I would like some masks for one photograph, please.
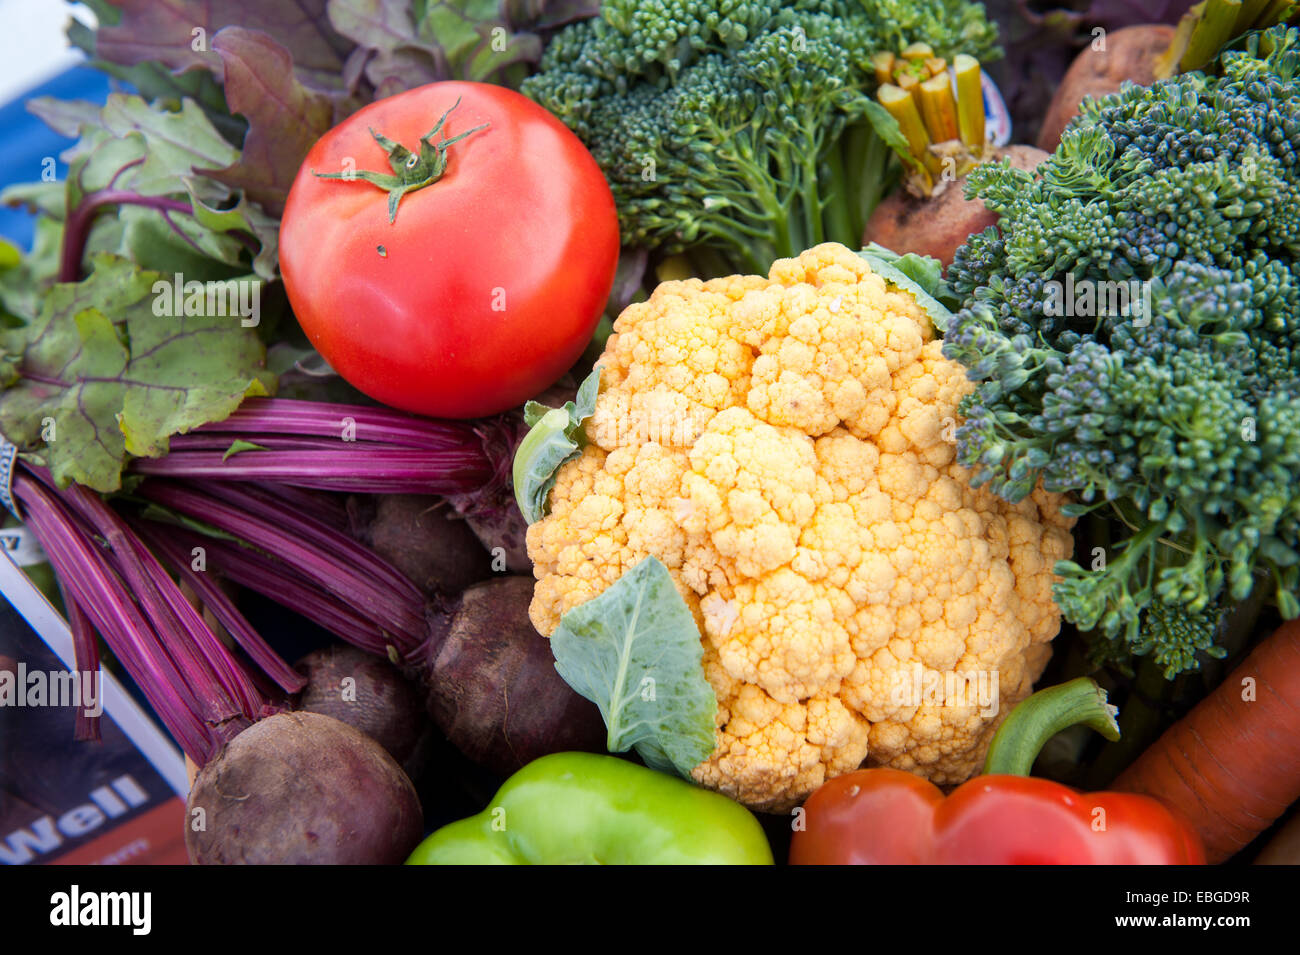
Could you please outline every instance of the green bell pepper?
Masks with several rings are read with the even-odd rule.
[[[484,812],[448,825],[428,836],[409,857],[406,864],[773,864],[773,856],[765,835],[754,814],[724,796],[616,757],[581,753],[560,753],[536,759],[507,780]]]

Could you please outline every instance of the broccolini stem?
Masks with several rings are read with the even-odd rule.
[[[856,233],[860,238],[864,233],[867,220],[891,187],[895,176],[889,173],[891,163],[894,159],[893,152],[867,123],[860,127],[860,137],[864,143],[861,161],[849,167],[851,176],[856,176],[856,190],[859,220],[856,226]]]
[[[787,204],[783,204],[768,185],[769,175],[755,163],[752,150],[747,142],[742,139],[743,147],[730,157],[743,170],[754,193],[755,200],[764,211],[774,233],[770,238],[776,257],[788,257],[803,251],[802,247],[796,249],[791,235]],[[716,222],[716,216],[705,230],[715,234],[733,244],[742,257],[758,262],[747,243],[728,236]],[[769,263],[759,264],[757,274],[767,274]]]
[[[707,245],[693,247],[684,254],[689,264],[690,274],[706,280],[726,276],[734,272],[735,268],[731,260],[716,247]]]
[[[837,144],[829,150],[826,159],[826,178],[829,182],[830,188],[826,202],[825,221],[829,238],[851,248],[857,248],[862,238],[862,229],[855,227],[853,209],[845,171],[843,150],[841,144]]]
[[[870,141],[874,134],[868,124],[859,122],[847,128],[834,149],[839,155],[845,178],[843,194],[847,203],[851,197],[857,196],[859,201],[854,207],[853,211],[855,219],[853,226],[860,241],[865,224],[865,217],[861,213],[861,194],[854,191],[854,184],[871,184],[873,180],[866,178]]]
[[[803,189],[792,186],[794,178],[794,168],[799,164],[791,162],[791,157],[788,149],[775,149],[774,152],[777,169],[775,179],[785,196],[781,197],[774,193],[773,198],[779,200],[779,206],[785,210],[782,221],[786,235],[784,241],[777,242],[777,257],[789,257],[797,255],[808,247],[809,224],[807,218],[807,209],[803,210],[803,215],[793,214],[795,202],[804,202]],[[755,179],[755,183],[765,183],[767,177]]]
[[[814,130],[805,130],[809,141],[816,144],[802,155],[800,164],[802,168],[802,186],[805,226],[805,248],[810,248],[826,241],[822,215],[823,203],[818,190],[817,157],[820,152],[821,137],[817,136]],[[800,248],[795,254],[804,250]]]
[[[1123,552],[1118,559],[1109,564],[1106,573],[1112,573],[1118,570],[1126,578],[1150,549],[1164,528],[1163,522],[1151,522],[1125,541],[1121,542],[1124,548]]]
[[[758,275],[767,275],[773,259],[790,254],[777,251],[774,255],[766,243],[772,241],[768,236],[762,246],[767,257],[766,261],[757,253],[754,241],[745,239],[735,231],[722,225],[714,220],[700,230],[704,236],[718,239],[720,243],[726,246],[730,256],[739,258],[746,270]]]

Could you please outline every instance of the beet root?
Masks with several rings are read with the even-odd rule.
[[[864,232],[863,244],[877,243],[899,254],[914,253],[938,258],[945,268],[951,264],[955,252],[968,238],[998,221],[998,215],[986,208],[982,200],[965,198],[963,181],[948,182],[946,188],[932,197],[920,198],[902,189],[897,190],[879,204],[869,219]],[[1034,169],[1048,154],[1030,146],[1013,145],[996,148],[994,162],[1009,157],[1013,166],[1020,169]]]
[[[354,535],[411,580],[427,595],[452,595],[493,575],[493,558],[484,548],[471,525],[456,513],[444,498],[433,496],[392,494],[373,496],[354,495],[349,501],[349,512]]]
[[[186,845],[193,864],[400,864],[424,835],[422,813],[414,787],[398,765],[378,743],[351,726],[319,713],[279,713],[253,724],[223,748],[199,773],[188,797]]]
[[[430,728],[421,693],[389,660],[346,645],[336,645],[315,651],[299,660],[295,668],[309,680],[298,698],[296,710],[323,714],[348,724],[370,736],[407,770],[423,736]]]
[[[1164,24],[1147,24],[1128,27],[1106,34],[1104,50],[1094,49],[1091,45],[1078,54],[1054,95],[1040,129],[1037,145],[1048,152],[1055,149],[1066,126],[1077,114],[1084,97],[1098,98],[1119,92],[1123,82],[1130,81],[1142,86],[1150,86],[1155,82],[1157,64],[1172,42],[1176,32],[1175,27]]]
[[[548,640],[536,632],[527,615],[533,587],[532,578],[513,576],[487,581],[464,592],[445,617],[431,645],[427,707],[436,724],[467,757],[493,771],[507,776],[539,756],[562,751],[604,752],[606,732],[598,708],[572,690],[557,673]]]

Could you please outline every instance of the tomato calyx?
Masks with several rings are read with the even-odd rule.
[[[321,173],[311,170],[317,178],[347,181],[365,181],[389,193],[389,222],[394,222],[399,202],[403,196],[438,181],[446,171],[448,161],[447,150],[453,144],[491,125],[486,122],[454,137],[434,142],[433,138],[440,132],[450,114],[458,107],[461,101],[461,97],[444,113],[430,132],[420,137],[420,151],[416,153],[399,143],[370,128],[369,133],[387,153],[393,175],[366,170],[350,170],[339,173]]]

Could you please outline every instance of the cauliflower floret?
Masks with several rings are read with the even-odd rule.
[[[910,295],[890,290],[857,254],[828,243],[773,265],[769,275],[669,282],[620,316],[602,358],[602,386],[582,454],[560,468],[547,517],[529,527],[528,546],[537,579],[530,615],[539,632],[550,635],[563,613],[599,594],[649,554],[661,559],[685,595],[703,634],[705,674],[718,698],[716,750],[693,773],[696,780],[756,808],[785,811],[830,777],[868,764],[908,769],[939,783],[958,783],[977,772],[994,729],[1040,675],[1061,618],[1050,596],[1053,564],[1070,553],[1072,520],[1060,513],[1060,497],[1039,491],[1015,505],[973,487],[954,455],[958,404],[971,387],[959,365],[944,358],[926,315]]]

